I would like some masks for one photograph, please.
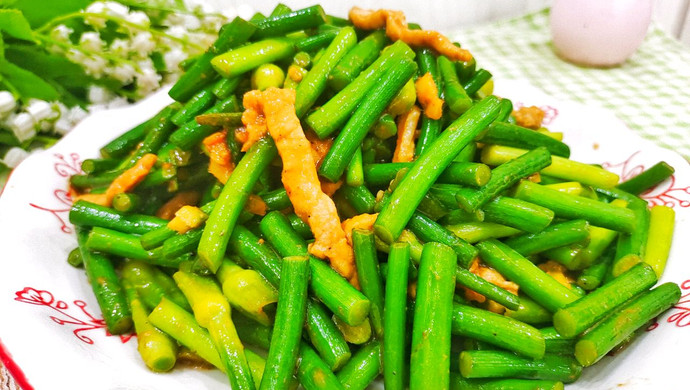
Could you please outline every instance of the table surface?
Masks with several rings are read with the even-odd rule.
[[[498,78],[525,80],[556,98],[602,107],[612,111],[635,132],[661,146],[674,150],[690,160],[690,65],[690,51],[656,26],[652,26],[643,44],[635,55],[619,67],[607,69],[596,69],[579,67],[560,60],[553,52],[548,26],[548,9],[513,19],[449,34],[473,52],[480,66],[489,70]],[[0,363],[0,390],[17,390],[17,386]]]
[[[524,80],[556,98],[604,108],[613,112],[635,132],[663,147],[674,150],[690,160],[690,65],[690,50],[669,36],[656,26],[651,26],[645,41],[634,55],[620,66],[606,69],[586,68],[568,63],[557,57],[552,47],[549,26],[548,9],[517,18],[450,34],[473,53],[479,66],[491,71],[497,78]]]

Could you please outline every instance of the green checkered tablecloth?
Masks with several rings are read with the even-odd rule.
[[[690,50],[666,34],[655,26],[651,27],[643,44],[631,58],[619,67],[604,69],[578,67],[559,59],[554,53],[550,35],[548,8],[522,17],[448,34],[454,39],[460,42],[473,53],[479,65],[490,71],[498,78],[525,80],[556,98],[605,108],[613,112],[639,135],[667,148],[672,149],[690,160]]]

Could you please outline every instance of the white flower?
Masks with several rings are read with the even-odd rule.
[[[100,1],[96,1],[87,6],[84,11],[87,13],[99,13],[97,14],[105,13],[105,3]]]
[[[146,69],[142,69],[142,72],[137,76],[136,83],[136,92],[138,96],[143,97],[147,95],[156,89],[160,86],[159,81],[160,83],[161,76],[152,69],[148,68]]]
[[[150,32],[138,32],[134,37],[131,42],[131,48],[141,57],[146,57],[154,50],[156,45]]]
[[[65,117],[61,117],[55,122],[54,127],[54,131],[59,134],[61,135],[65,135],[70,131],[72,130],[74,126],[73,125],[71,121]]]
[[[155,72],[155,65],[150,57],[146,57],[137,61],[136,64],[139,69],[139,72],[143,72],[145,70],[149,70]]]
[[[200,32],[189,33],[189,40],[193,42],[202,47],[206,48],[212,45],[215,41],[217,37],[216,36]],[[196,48],[188,48],[188,50],[192,55],[198,51]]]
[[[70,40],[70,36],[74,30],[64,25],[58,25],[51,30],[50,35],[51,39],[61,42],[67,42]]]
[[[8,91],[0,91],[0,116],[4,116],[14,110],[17,104],[13,94]]]
[[[108,64],[104,58],[96,56],[91,56],[83,59],[82,63],[81,63],[84,68],[86,74],[90,75],[96,78],[101,78]]]
[[[17,147],[11,147],[6,153],[2,161],[7,167],[11,168],[15,168],[21,162],[29,156],[29,152],[28,152],[21,148]]]
[[[200,0],[189,0],[185,1],[186,4],[188,9],[191,9],[197,12],[204,14],[210,13],[215,11],[213,7],[210,3],[211,2]]]
[[[215,34],[219,31],[222,25],[226,23],[226,19],[222,16],[218,15],[208,15],[203,18],[202,22],[202,26],[203,30],[210,33]]]
[[[124,18],[126,17],[129,11],[128,7],[120,3],[113,1],[108,1],[104,3],[104,9],[107,15],[115,17]]]
[[[254,8],[251,6],[245,3],[237,7],[237,14],[242,18],[246,20],[247,20],[251,19],[255,12]]]
[[[43,132],[47,132],[51,130],[53,128],[54,124],[52,121],[44,120],[38,124],[38,127],[39,131]]]
[[[109,76],[125,85],[126,85],[132,82],[136,74],[134,67],[130,64],[121,64],[114,67],[106,69],[106,72]]]
[[[184,15],[183,20],[183,26],[189,30],[196,30],[200,28],[201,27],[201,23],[199,19],[196,16],[192,15]]]
[[[88,107],[89,113],[92,113],[105,110],[107,107],[107,105],[105,104],[93,104]]]
[[[104,87],[97,85],[91,85],[88,89],[88,97],[89,101],[93,104],[102,104],[106,103],[114,98],[115,96],[111,91]]]
[[[130,49],[129,41],[127,40],[117,38],[113,40],[110,46],[109,51],[116,56],[125,58],[128,57]]]
[[[35,99],[31,99],[28,103],[26,108],[26,112],[32,117],[35,123],[38,123],[46,119],[50,119],[54,114],[53,110],[51,106],[48,102],[41,100]]]
[[[90,25],[96,28],[101,29],[106,27],[106,20],[105,18],[89,15],[84,18],[86,24]],[[85,13],[92,14],[105,14],[106,7],[104,3],[98,1],[89,5],[84,11]]]
[[[67,51],[66,56],[71,62],[78,64],[82,64],[86,57],[83,52],[75,48],[72,48]]]
[[[130,13],[125,16],[125,20],[138,26],[144,29],[150,27],[150,21],[148,16],[144,12],[140,11],[136,11]]]
[[[174,72],[178,71],[179,64],[184,60],[185,60],[187,56],[182,50],[177,48],[174,48],[164,53],[163,57],[166,67],[167,72]]]
[[[35,124],[33,119],[30,114],[26,113],[19,113],[19,114],[11,116],[8,119],[7,123],[10,128],[13,132],[17,139],[21,142],[28,140],[32,138],[36,135]]]
[[[88,112],[83,109],[79,106],[73,106],[69,111],[64,117],[66,119],[73,125],[85,118],[88,114]]]
[[[170,26],[182,25],[184,21],[182,14],[172,13],[171,13],[166,16],[161,25]]]
[[[128,105],[129,103],[127,99],[123,97],[117,97],[108,102],[107,107],[108,109],[117,108],[123,107]]]
[[[166,33],[171,36],[178,38],[185,38],[188,34],[188,32],[186,28],[182,26],[177,25],[169,27],[166,31]]]
[[[87,50],[94,52],[101,52],[104,44],[100,37],[100,34],[97,32],[86,32],[81,35],[79,43],[80,43],[80,46]]]

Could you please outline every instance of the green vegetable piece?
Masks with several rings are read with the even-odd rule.
[[[358,390],[363,390],[376,379],[380,372],[381,366],[381,344],[375,340],[361,348],[354,354],[348,363],[339,370],[336,376],[345,389]]]
[[[212,91],[212,87],[208,87],[199,91],[186,102],[182,108],[171,117],[171,122],[177,126],[181,126],[193,119],[197,115],[205,111],[215,103],[216,98]]]
[[[187,70],[173,86],[169,92],[170,97],[177,101],[183,102],[188,100],[197,90],[212,81],[216,74],[211,64],[212,59],[219,54],[227,51],[242,44],[248,40],[256,30],[256,26],[237,16],[232,22],[223,26],[219,32],[216,42],[203,54],[196,60],[189,70]]]
[[[546,148],[541,147],[531,151],[526,154],[505,163],[494,169],[491,174],[491,178],[486,185],[476,190],[468,189],[462,189],[456,194],[456,198],[461,207],[468,212],[472,212],[481,207],[501,192],[510,187],[521,179],[526,177],[536,172],[549,165],[551,160],[550,154]]]
[[[285,74],[281,68],[274,64],[263,64],[258,67],[252,72],[251,81],[252,89],[257,89],[262,91],[270,87],[280,88],[282,86],[285,79]]]
[[[367,319],[370,309],[370,301],[341,276],[334,271],[329,265],[318,259],[313,258],[310,262],[311,272],[311,278],[310,287],[315,296],[321,300],[333,313],[350,326],[358,326]],[[265,238],[276,250],[281,256],[302,256],[308,254],[306,242],[291,228],[290,223],[284,215],[278,212],[270,212],[261,220],[260,227],[261,231]]]
[[[331,369],[323,361],[313,349],[303,342],[300,346],[300,360],[297,373],[299,381],[306,390],[333,390],[344,389]]]
[[[515,187],[514,197],[548,208],[554,211],[556,217],[570,219],[585,219],[593,225],[609,229],[628,233],[634,230],[636,222],[635,214],[632,210],[589,199],[560,192],[529,181],[523,181]]]
[[[205,266],[213,272],[217,270],[221,263],[235,224],[248,198],[249,193],[255,184],[262,172],[275,157],[277,153],[275,145],[270,137],[264,137],[251,147],[240,161],[225,185],[206,223],[198,249],[198,255]]]
[[[254,39],[258,39],[275,36],[282,36],[290,32],[314,28],[326,22],[326,16],[324,11],[320,5],[315,5],[310,7],[286,13],[282,13],[260,20],[255,23],[257,30],[253,37]]]
[[[438,389],[449,389],[450,352],[450,339],[452,315],[452,304],[455,281],[456,255],[451,248],[439,243],[426,243],[424,247],[419,268],[417,291],[414,313],[410,366],[410,388],[419,389],[433,388]]]
[[[503,243],[494,239],[490,239],[477,244],[480,256],[484,262],[495,269],[506,278],[518,284],[523,292],[552,312],[564,307],[570,303],[577,300],[579,296],[566,287],[562,285],[531,262]]]
[[[351,83],[318,109],[306,118],[306,122],[314,131],[322,139],[328,136],[345,124],[359,105],[375,86],[380,84],[381,80],[395,68],[400,66],[404,59],[411,59],[415,55],[403,41],[397,41],[388,48],[383,50],[378,59],[365,70]]]
[[[152,370],[158,372],[165,372],[171,370],[175,365],[177,358],[177,345],[174,340],[151,324],[148,319],[149,312],[139,298],[136,288],[126,281],[124,281],[123,286],[126,293],[127,301],[131,310],[134,327],[137,337],[137,348],[142,359],[147,366]]]
[[[82,258],[88,279],[103,315],[106,326],[108,330],[111,334],[123,334],[129,331],[133,324],[131,311],[127,304],[125,293],[110,259],[100,254],[94,253],[89,250],[86,245],[88,237],[88,232],[79,229],[77,236]]]
[[[289,57],[295,54],[296,50],[293,39],[288,38],[269,38],[264,40],[251,43],[245,46],[242,46],[215,57],[210,61],[213,68],[224,77],[229,78],[236,77],[252,70],[263,64],[275,62]]]
[[[586,185],[610,189],[618,183],[619,177],[615,174],[597,166],[578,162],[554,155],[552,156],[550,165],[541,170],[542,174],[567,181],[576,181]],[[493,166],[500,165],[516,158],[526,153],[526,150],[507,146],[495,145],[487,145],[482,149],[481,158],[481,162]]]
[[[466,145],[489,123],[493,120],[498,108],[498,99],[494,97],[487,97],[478,103],[450,125],[437,139],[426,153],[419,157],[391,195],[390,201],[381,211],[374,226],[377,236],[387,243],[391,243],[397,239],[422,199],[424,195],[442,172],[451,162],[455,155]]]
[[[554,326],[559,333],[566,337],[574,337],[581,333],[631,298],[653,286],[658,281],[652,266],[642,263],[635,266],[610,282],[586,296],[559,310],[554,315]]]
[[[383,283],[380,274],[373,233],[369,230],[355,229],[352,233],[352,240],[359,281],[362,291],[371,303],[371,307],[369,315],[374,331],[378,338],[383,337],[383,320],[384,300]]]
[[[410,220],[408,224],[409,229],[417,236],[426,242],[438,242],[446,245],[453,249],[456,254],[459,266],[466,269],[470,267],[471,264],[478,252],[473,246],[440,225],[436,223],[428,217],[416,211]]]
[[[472,76],[464,85],[465,92],[470,96],[475,95],[492,77],[491,73],[484,69],[478,69]]]
[[[452,333],[459,336],[468,337],[494,345],[500,348],[509,350],[526,357],[536,359],[544,358],[545,348],[545,341],[539,330],[531,326],[511,318],[507,317],[485,310],[455,303],[453,306]]]
[[[554,216],[554,212],[547,208],[528,202],[504,196],[498,196],[482,206],[482,210],[484,213],[484,220],[487,222],[492,222],[512,227],[524,231],[532,233],[537,233],[543,231],[552,221]]]
[[[404,59],[388,73],[383,75],[379,80],[379,85],[374,88],[370,95],[355,111],[336,138],[324,159],[319,169],[319,174],[331,181],[336,182],[344,172],[353,155],[364,139],[369,130],[380,116],[385,108],[414,72],[416,67],[414,62]]]
[[[488,128],[477,140],[478,142],[501,145],[524,149],[533,149],[539,147],[546,147],[552,155],[567,158],[570,156],[570,148],[564,143],[537,131],[512,124],[499,122],[494,122]]]
[[[648,169],[637,175],[619,184],[617,188],[635,195],[638,195],[654,187],[662,182],[675,173],[675,169],[665,162],[661,161]]]
[[[645,263],[650,264],[654,269],[659,279],[664,271],[670,250],[673,236],[675,217],[675,211],[671,208],[666,206],[656,205],[650,210],[649,225],[646,248],[643,259]]]
[[[386,388],[393,390],[401,390],[405,388],[405,378],[407,311],[407,298],[408,278],[410,263],[410,249],[408,243],[395,243],[391,245],[388,259],[389,275],[386,281],[384,307],[384,315],[383,364],[384,383]]]
[[[302,331],[305,320],[307,300],[307,292],[309,276],[309,258],[305,256],[296,256],[283,258],[281,273],[281,284],[279,290],[278,306],[265,369],[261,384],[260,389],[288,389],[296,366]]]
[[[460,372],[464,378],[516,378],[561,381],[565,383],[572,383],[578,379],[582,371],[582,366],[572,357],[550,354],[545,354],[541,360],[534,360],[530,358],[521,357],[513,353],[505,351],[498,351],[482,350],[480,351],[463,351],[460,355]]]
[[[573,220],[552,225],[537,233],[525,234],[513,237],[505,241],[505,244],[524,256],[529,256],[551,249],[583,241],[589,237],[590,231],[590,226],[585,220]]]
[[[356,77],[378,57],[383,46],[386,40],[385,32],[381,30],[373,32],[363,39],[343,57],[333,69],[330,74],[328,82],[330,87],[336,91],[340,91],[353,81]]]
[[[681,295],[680,288],[674,283],[669,282],[661,285],[636,297],[597,325],[578,340],[575,347],[575,356],[580,364],[587,366],[594,364],[616,346],[622,342],[631,334],[646,323],[677,303]]]
[[[462,163],[452,162],[440,175],[437,180],[438,183],[459,184],[474,187],[480,187],[486,184],[489,180],[491,175],[491,171],[487,165],[478,163]],[[364,179],[367,185],[379,187],[388,185],[390,181],[394,179],[396,174],[402,169],[412,167],[414,163],[397,162],[399,163],[392,163],[366,164],[363,166]],[[455,198],[452,202],[455,203]]]
[[[460,115],[469,109],[473,103],[472,100],[460,83],[453,63],[446,56],[439,56],[437,60],[438,68],[440,73],[443,78],[444,98],[448,106],[455,114]]]
[[[223,293],[232,307],[240,311],[246,316],[263,325],[267,326],[273,323],[265,311],[267,306],[277,302],[278,298],[278,293],[263,277],[259,272],[251,269],[244,269],[228,259],[225,259],[218,270],[216,275],[221,285]]]
[[[153,216],[134,214],[124,214],[111,208],[80,200],[75,202],[70,210],[69,217],[71,223],[78,226],[87,227],[92,227],[96,226],[116,230],[124,233],[143,234],[166,225],[167,221]]]
[[[520,300],[516,295],[476,275],[464,268],[458,266],[456,270],[456,283],[480,294],[484,296],[488,299],[492,300],[504,306],[508,309],[514,310],[518,310],[520,306]]]
[[[195,317],[199,325],[207,329],[227,374],[232,387],[240,389],[255,389],[254,384],[242,344],[230,316],[230,307],[219,287],[213,279],[182,271],[178,271],[172,276],[191,304]]]
[[[422,76],[427,73],[430,73],[438,90],[440,99],[443,97],[443,79],[438,69],[436,57],[432,49],[426,48],[422,48],[417,51],[417,61],[419,68],[419,75]],[[416,155],[420,156],[428,149],[441,132],[442,128],[442,119],[431,119],[422,114],[419,137],[416,146]]]
[[[121,274],[122,278],[134,287],[137,291],[139,297],[146,307],[150,310],[157,306],[164,297],[186,310],[191,311],[191,307],[184,295],[177,286],[172,278],[159,269],[149,264],[140,261],[130,260],[124,263],[121,268]]]
[[[295,113],[298,117],[302,117],[309,110],[326,88],[328,76],[332,70],[348,51],[355,46],[357,40],[355,32],[352,27],[346,27],[341,29],[337,36],[335,37],[326,50],[321,60],[317,62],[299,84],[296,89]]]

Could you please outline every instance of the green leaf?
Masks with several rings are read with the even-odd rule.
[[[22,11],[31,26],[34,28],[40,27],[54,18],[66,14],[78,11],[84,8],[90,4],[93,0],[20,0],[14,5],[18,10]]]
[[[33,42],[34,40],[33,33],[28,21],[20,11],[9,9],[0,9],[0,30],[15,38]]]
[[[51,79],[68,88],[83,88],[93,83],[93,79],[84,72],[82,67],[68,60],[63,56],[48,53],[34,46],[22,45],[13,45],[5,47],[6,58],[11,62],[22,68],[32,72],[38,75],[45,79]]]
[[[5,59],[0,59],[0,74],[10,82],[23,99],[34,98],[50,101],[58,100],[60,96],[56,89],[42,78],[31,72],[23,69]]]

